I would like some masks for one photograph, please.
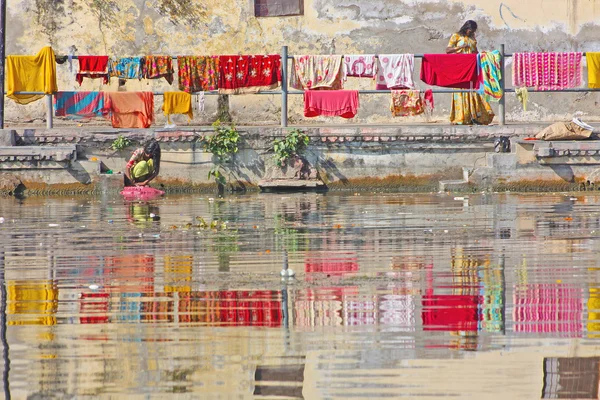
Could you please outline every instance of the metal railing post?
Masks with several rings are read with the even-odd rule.
[[[6,0],[0,0],[0,129],[4,129],[5,103],[5,79],[6,47]]]
[[[281,52],[281,69],[282,67],[281,81],[281,127],[288,127],[288,78],[287,74],[288,68],[288,47],[283,45]]]
[[[502,92],[502,96],[499,101],[499,117],[500,121],[499,122],[501,126],[505,125],[506,121],[505,100],[506,95],[505,90],[505,48],[504,44],[500,44],[501,66],[501,71],[500,85]]]
[[[46,128],[48,129],[52,129],[53,127],[53,95],[51,94],[47,94],[45,95],[46,99],[47,112],[46,117]]]

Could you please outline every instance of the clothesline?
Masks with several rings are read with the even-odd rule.
[[[425,54],[412,54],[416,58],[423,58]],[[513,57],[514,53],[506,53],[502,55],[505,57]],[[298,56],[291,55],[287,55],[287,59],[293,59]],[[56,58],[69,57],[68,55],[57,55]],[[78,59],[80,56],[74,55],[70,57],[74,59]],[[177,60],[178,56],[170,56],[173,60]],[[242,54],[231,54],[231,56],[242,56]],[[586,52],[582,52],[582,56],[586,57]],[[355,55],[370,55],[372,54],[352,54]],[[426,53],[429,54],[445,54],[443,53]],[[373,55],[375,58],[379,58],[378,54]],[[340,57],[345,57],[346,55],[341,54]],[[208,55],[214,57],[219,57],[214,55]],[[141,57],[146,57],[144,56],[138,56]],[[405,54],[410,54],[409,52]],[[228,55],[227,53],[223,55]],[[261,54],[259,55],[266,56]],[[331,54],[334,55],[338,54]],[[275,54],[277,53],[272,53]]]
[[[461,93],[474,92],[478,90],[474,89],[470,90],[468,89],[431,89],[433,93],[444,94]],[[361,94],[388,94],[392,92],[391,90],[357,90]],[[263,91],[255,93],[252,94],[267,95],[280,95],[284,92],[280,91]],[[219,91],[207,91],[205,92],[193,92],[189,94],[193,95],[197,95],[201,94],[208,95],[219,95]],[[15,94],[34,95],[44,95],[44,92],[15,92]],[[293,94],[297,95],[304,94],[304,91],[296,90],[291,90],[286,92],[289,94]],[[159,96],[164,95],[164,92],[153,92],[152,91],[153,95]],[[595,89],[583,90],[580,91],[600,91],[600,89]],[[506,89],[506,91],[512,91],[510,89]],[[569,91],[567,90],[561,90],[564,91]],[[512,90],[514,93],[514,88]]]

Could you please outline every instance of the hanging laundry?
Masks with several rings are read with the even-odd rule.
[[[108,96],[108,103],[106,106],[109,111],[109,115],[113,127],[118,128],[148,128],[153,123],[154,115],[154,97],[152,92],[106,92]]]
[[[198,112],[204,112],[205,110],[205,96],[204,92],[199,92],[197,95]]]
[[[377,66],[376,90],[398,89],[405,88],[412,89],[415,87],[413,79],[414,63],[414,54],[400,54],[394,55],[388,54],[378,55]]]
[[[423,57],[420,77],[423,82],[429,85],[453,88],[466,89],[477,88],[479,80],[477,54],[425,54]]]
[[[81,85],[83,81],[83,78],[89,78],[91,79],[102,78],[104,84],[108,84],[109,80],[108,66],[109,56],[78,56],[79,66],[79,71],[76,75],[77,82]]]
[[[218,86],[218,81],[219,61],[218,57],[206,56],[178,56],[178,68],[179,90],[187,92],[195,92],[216,90]]]
[[[518,100],[521,104],[523,108],[524,111],[527,111],[528,96],[528,90],[525,86],[520,88],[515,88],[515,93]]]
[[[503,95],[503,91],[500,82],[502,77],[501,70],[501,56],[499,51],[496,50],[489,52],[484,51],[479,54],[481,77],[482,83],[479,88],[478,93],[484,97],[486,101],[499,101]]]
[[[421,92],[418,90],[391,90],[391,98],[390,109],[393,116],[414,116],[422,114],[425,110],[424,106],[424,102],[421,96]]]
[[[33,56],[7,56],[6,61],[6,74],[7,96],[19,104],[28,104],[34,101],[41,99],[44,95],[24,94],[18,94],[14,92],[42,92],[46,94],[51,94],[57,92],[56,70],[55,55],[51,47],[43,47],[37,55]]]
[[[193,119],[192,103],[191,98],[191,94],[186,92],[164,92],[163,111],[167,117],[170,124],[170,114],[183,114],[187,115],[190,121]]]
[[[433,92],[430,88],[425,91],[424,97],[424,101],[426,109],[427,109],[431,112],[433,112],[434,108],[434,97]]]
[[[281,59],[280,55],[247,55],[243,56],[229,55],[229,56],[219,56],[219,94],[234,94],[255,93],[265,90],[269,90],[277,88],[281,79]]]
[[[375,55],[344,55],[344,61],[345,75],[351,77],[363,77],[374,78],[377,68],[376,63],[376,59]]]
[[[108,111],[106,107],[107,102],[106,99],[106,92],[100,92],[72,91],[68,92],[55,92],[54,99],[55,116],[71,116],[88,117],[101,116],[105,115]]]
[[[293,88],[300,90],[317,89],[322,88],[338,90],[343,88],[342,82],[345,78],[343,65],[341,56],[337,55],[328,56],[324,55],[309,56],[308,55],[294,57],[292,63],[292,69],[290,84]]]
[[[354,117],[357,113],[359,105],[358,91],[354,90],[308,90],[304,92],[304,114],[306,117],[325,116],[338,116],[349,119]]]
[[[600,88],[600,52],[586,52],[587,65],[588,73],[588,88]]]
[[[141,80],[143,76],[142,71],[142,65],[144,61],[143,57],[128,57],[117,59],[113,58],[109,60],[109,73],[110,77],[115,77],[121,79],[137,79]]]
[[[157,79],[164,78],[170,84],[172,84],[174,80],[174,72],[172,60],[172,56],[158,56],[152,55],[150,56],[146,56],[144,63],[142,67],[142,74],[145,79]]]
[[[566,53],[513,53],[513,84],[517,87],[533,87],[539,90],[560,90],[582,86],[582,60],[583,54],[580,52],[568,52]]]

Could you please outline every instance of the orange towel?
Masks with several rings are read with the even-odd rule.
[[[116,128],[149,128],[153,122],[154,114],[154,97],[152,92],[109,92],[108,94],[110,115],[112,126]]]

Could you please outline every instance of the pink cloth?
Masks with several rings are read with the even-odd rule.
[[[344,55],[344,67],[346,71],[346,76],[353,77],[367,77],[371,78],[374,77],[376,70],[376,60],[375,55]]]
[[[583,290],[573,285],[552,283],[548,284],[529,284],[516,286],[514,294],[514,331],[530,333],[561,333],[569,337],[580,337],[583,333]]]
[[[339,116],[345,118],[353,118],[356,114],[359,106],[358,91],[354,90],[308,90],[304,92],[304,113],[305,117],[325,116]]]
[[[582,52],[569,52],[567,53],[514,53],[513,58],[513,83],[515,87],[533,87],[539,90],[559,90],[581,86],[583,82],[582,73]]]

